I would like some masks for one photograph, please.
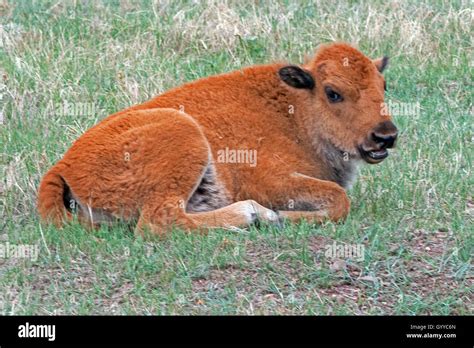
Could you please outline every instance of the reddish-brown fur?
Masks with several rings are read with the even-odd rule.
[[[255,66],[226,74],[205,78],[173,89],[151,100],[112,115],[90,129],[74,143],[61,160],[44,176],[39,189],[38,209],[42,218],[59,226],[73,216],[72,209],[66,209],[69,201],[83,224],[94,225],[117,218],[137,222],[136,232],[141,233],[145,228],[161,235],[175,225],[188,230],[226,226],[246,226],[257,219],[277,223],[281,217],[296,221],[302,218],[317,222],[327,219],[338,220],[348,215],[350,203],[345,191],[361,157],[372,164],[381,161],[367,156],[368,151],[384,151],[373,134],[396,137],[396,130],[388,115],[383,115],[381,105],[384,100],[384,80],[380,72],[387,60],[371,60],[355,49],[345,44],[334,44],[321,47],[311,61],[298,69],[289,69],[289,82],[283,78],[284,64]],[[232,150],[256,150],[257,162],[255,166],[244,163],[221,163],[217,159],[225,148]],[[342,102],[330,103],[325,91],[329,87],[344,97]],[[295,80],[300,78],[314,79],[314,87]]]

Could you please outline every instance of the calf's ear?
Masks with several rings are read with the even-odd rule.
[[[283,67],[279,71],[279,76],[281,80],[290,86],[295,88],[304,89],[313,89],[315,85],[314,79],[311,74],[307,71],[297,66],[291,65]]]
[[[388,65],[389,59],[387,56],[384,56],[384,57],[376,59],[373,60],[374,65],[377,67],[378,71],[382,73]]]

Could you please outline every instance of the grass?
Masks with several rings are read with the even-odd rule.
[[[238,2],[183,3],[115,1],[105,2],[0,1],[0,87],[3,122],[0,126],[0,243],[39,245],[39,259],[0,258],[0,314],[359,314],[473,314],[473,282],[472,265],[474,200],[472,194],[473,87],[472,4],[454,1],[360,2],[264,2],[242,4]],[[344,223],[312,226],[303,223],[278,230],[269,227],[236,232],[221,230],[201,236],[176,232],[165,241],[147,241],[134,237],[125,226],[88,231],[73,223],[61,231],[40,224],[35,209],[37,186],[42,175],[85,130],[109,114],[193,79],[279,59],[299,63],[321,42],[349,41],[371,57],[390,55],[391,63],[385,74],[388,82],[387,100],[397,103],[419,103],[419,114],[394,116],[401,133],[400,143],[389,159],[376,166],[365,166],[350,195],[353,211]],[[333,244],[361,244],[365,247],[364,260],[326,257],[326,246]],[[64,110],[64,104],[91,106],[93,113]]]

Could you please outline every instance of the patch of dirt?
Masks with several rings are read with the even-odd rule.
[[[388,258],[382,255],[371,263],[367,271],[362,263],[354,260],[324,259],[325,246],[332,244],[334,240],[321,236],[308,236],[307,244],[313,264],[303,263],[296,255],[302,250],[292,250],[288,240],[282,238],[277,249],[266,241],[247,242],[245,246],[245,263],[241,266],[232,265],[219,269],[211,269],[205,277],[193,279],[192,288],[196,300],[208,297],[226,297],[229,286],[234,289],[236,298],[249,308],[248,313],[277,314],[293,313],[288,304],[289,298],[301,303],[311,299],[326,305],[328,312],[322,314],[333,314],[331,303],[335,305],[344,305],[345,309],[357,314],[385,313],[392,314],[396,312],[397,306],[407,295],[421,299],[427,303],[455,294],[460,286],[473,287],[473,275],[458,279],[454,277],[455,265],[449,261],[449,254],[455,250],[453,234],[449,231],[437,231],[431,232],[420,229],[414,231],[408,240],[401,245],[388,245],[391,254]],[[316,272],[324,268],[320,276],[331,275],[327,282],[318,282],[318,274],[311,275],[312,271]],[[408,258],[396,256],[402,247],[411,254]],[[472,307],[472,300],[467,300],[468,303],[460,304],[464,309]],[[428,307],[423,314],[431,314]]]

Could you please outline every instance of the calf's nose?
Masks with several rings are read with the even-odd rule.
[[[395,125],[390,121],[385,121],[380,124],[376,127],[372,133],[372,139],[382,148],[392,148],[394,145],[398,135],[398,131]]]

